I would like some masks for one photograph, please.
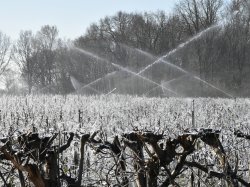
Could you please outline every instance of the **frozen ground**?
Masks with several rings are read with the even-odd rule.
[[[2,97],[0,101],[0,110],[1,130],[2,134],[6,134],[6,132],[15,130],[22,131],[26,131],[35,126],[41,132],[48,132],[48,130],[54,130],[79,131],[79,126],[83,132],[90,132],[101,129],[111,135],[122,132],[136,129],[151,130],[149,131],[170,133],[169,135],[180,132],[187,128],[192,128],[192,120],[191,115],[194,99],[195,127],[205,127],[222,129],[239,128],[248,130],[250,119],[250,99],[235,99],[191,98],[149,98],[126,96],[117,95],[101,96],[88,96],[88,97],[76,95],[61,96],[45,96],[9,97],[11,96]]]
[[[112,142],[116,134],[119,137],[126,132],[135,131],[152,131],[156,134],[163,133],[166,140],[170,137],[175,138],[189,129],[206,128],[212,128],[221,130],[220,140],[228,156],[227,159],[233,165],[235,160],[235,155],[239,155],[239,169],[242,173],[243,178],[247,178],[249,169],[248,167],[249,159],[249,141],[235,138],[234,133],[235,129],[240,130],[246,134],[250,134],[249,129],[250,116],[249,112],[250,106],[250,99],[238,99],[188,98],[147,98],[117,95],[101,96],[83,96],[75,95],[61,96],[57,96],[24,96],[14,97],[8,96],[0,98],[0,124],[2,137],[14,137],[19,135],[24,132],[31,132],[38,131],[40,136],[52,134],[59,132],[63,135],[65,131],[80,135],[97,131],[102,132],[100,136],[103,140]],[[92,170],[88,170],[84,179],[88,182],[97,179],[105,173],[105,166],[112,168],[112,161],[102,155],[96,155],[96,150],[90,146],[87,149],[86,157],[91,166]],[[60,159],[64,168],[77,172],[74,162],[79,152],[78,143],[78,139],[74,139],[74,143]],[[196,159],[199,162],[205,162],[210,165],[217,162],[208,147],[201,146],[188,160]],[[192,110],[194,110],[195,125],[192,124]],[[183,184],[187,185],[189,180],[182,180]],[[216,181],[210,180],[210,183],[216,183]],[[61,137],[64,144],[65,138]],[[188,172],[184,175],[190,176]],[[209,177],[205,175],[201,177]]]

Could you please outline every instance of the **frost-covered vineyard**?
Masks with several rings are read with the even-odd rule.
[[[31,129],[34,125],[40,132],[57,131],[70,131],[77,132],[80,130],[84,132],[92,132],[96,130],[103,130],[109,135],[113,135],[119,133],[134,130],[149,130],[155,132],[160,132],[164,131],[168,135],[172,136],[181,132],[187,128],[192,128],[192,117],[191,113],[193,109],[193,99],[171,98],[148,98],[128,96],[119,96],[115,95],[107,96],[84,96],[73,95],[69,96],[42,96],[12,97],[8,96],[0,98],[0,106],[1,132],[5,134],[13,129],[17,129],[22,132]],[[222,99],[196,98],[194,101],[195,127],[201,127],[221,129],[229,129],[238,128],[246,130],[249,125],[250,119],[250,99]]]
[[[194,150],[189,147],[190,154],[184,155],[187,162],[172,182],[168,177],[167,169],[161,168],[157,176],[156,183],[147,186],[165,186],[178,184],[181,186],[191,184],[195,184],[203,186],[225,186],[231,171],[235,171],[235,176],[240,176],[240,180],[249,181],[249,160],[250,152],[249,141],[246,137],[240,138],[234,135],[239,130],[245,134],[250,134],[249,124],[250,120],[250,99],[239,99],[185,98],[148,98],[116,95],[102,96],[83,96],[75,95],[61,96],[39,96],[15,97],[7,96],[1,98],[0,103],[1,142],[3,147],[6,138],[11,142],[12,148],[8,152],[16,155],[32,144],[27,144],[18,139],[23,134],[29,138],[38,131],[39,138],[49,137],[52,143],[48,149],[43,162],[43,151],[38,152],[44,144],[40,143],[40,148],[30,149],[29,156],[25,155],[22,164],[28,157],[29,163],[39,163],[45,167],[47,156],[51,153],[48,151],[54,151],[60,169],[59,174],[54,174],[57,181],[60,175],[60,184],[65,185],[70,176],[76,183],[79,179],[82,185],[87,186],[137,186],[143,186],[140,177],[141,170],[135,170],[136,163],[148,173],[149,160],[155,158],[153,154],[158,155],[151,140],[157,138],[157,144],[166,143],[167,157],[169,153],[167,142],[172,142],[176,147],[176,151],[167,166],[174,176],[182,154],[186,154],[186,149],[182,140],[194,143]],[[6,181],[0,180],[3,184],[8,182],[19,184],[21,180],[15,171],[7,172],[11,165],[5,165],[2,161],[1,166],[1,174]],[[133,153],[133,142],[140,144],[140,140],[136,141],[132,137],[134,133],[143,138],[142,149],[144,164],[140,165],[141,162],[136,162],[140,154]],[[208,142],[204,141],[204,137],[214,137],[219,131],[219,140],[222,144],[223,150]],[[207,172],[194,166],[191,162],[197,162],[209,168]],[[210,170],[216,172],[217,178],[208,174]],[[117,145],[116,140],[120,151],[116,152],[113,148]],[[121,160],[125,163],[127,169],[122,168]],[[236,185],[236,178],[232,178],[232,184]],[[36,160],[33,156],[39,154],[40,158]],[[249,183],[238,183],[244,186],[249,186]],[[26,179],[28,173],[25,169],[24,178]],[[82,170],[83,172],[80,179],[78,173]],[[194,123],[192,119],[192,111],[194,111]],[[59,147],[65,145],[61,152]],[[215,131],[205,130],[201,129],[214,129]],[[81,152],[85,146],[85,154]],[[46,178],[52,180],[52,175]],[[221,165],[223,158],[225,162]],[[175,145],[175,141],[180,142]],[[84,166],[80,170],[80,165]],[[221,155],[226,154],[225,158]]]

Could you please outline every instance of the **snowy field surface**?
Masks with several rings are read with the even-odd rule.
[[[3,137],[7,133],[22,132],[29,131],[33,126],[41,133],[45,133],[55,131],[92,132],[96,130],[104,130],[108,135],[112,135],[122,133],[133,130],[145,130],[167,134],[170,136],[181,133],[188,128],[192,128],[192,116],[191,114],[194,107],[195,121],[195,128],[203,128],[230,129],[238,128],[248,132],[248,128],[250,121],[250,99],[224,99],[202,98],[188,98],[184,99],[180,98],[148,98],[116,95],[104,96],[84,96],[71,95],[67,96],[30,96],[24,97],[20,96],[14,97],[9,96],[1,97],[0,104],[0,112],[1,132]]]
[[[250,135],[249,125],[250,119],[250,99],[235,99],[191,98],[148,98],[116,95],[102,96],[82,96],[76,95],[58,96],[22,96],[14,97],[8,96],[0,98],[0,118],[1,138],[8,137],[18,137],[20,134],[28,132],[38,132],[40,136],[49,136],[59,132],[59,138],[64,139],[60,142],[65,144],[65,138],[61,137],[68,132],[72,132],[80,135],[89,133],[91,134],[97,131],[101,132],[99,136],[102,140],[112,142],[115,136],[121,137],[122,134],[137,131],[146,132],[151,131],[155,134],[163,134],[166,139],[171,138],[175,138],[191,129],[195,130],[203,128],[213,128],[221,131],[219,138],[223,145],[225,151],[228,156],[227,159],[230,164],[234,163],[236,154],[239,161],[238,167],[242,177],[246,179],[249,175],[248,171],[249,159],[249,140],[237,138],[234,135],[235,129]],[[112,167],[113,157],[109,158],[100,154],[96,154],[96,148],[89,146],[86,149],[86,162],[89,163],[87,171],[84,175],[84,183],[92,182],[101,177],[102,175],[103,179]],[[76,164],[79,157],[79,140],[74,138],[73,143],[60,158],[64,172],[73,171],[72,177],[77,174]],[[207,145],[199,144],[197,150],[187,160],[200,162],[212,165],[218,161],[209,149]],[[183,176],[190,176],[190,170],[186,170],[177,181],[183,185],[188,185],[188,177]],[[218,180],[209,180],[204,184],[218,184]],[[111,183],[117,180],[114,176],[109,174]],[[192,111],[194,111],[194,123],[192,123]],[[133,165],[127,167],[132,171]],[[209,176],[202,175],[201,178]],[[169,167],[174,167],[174,163]],[[219,186],[223,186],[222,182]]]

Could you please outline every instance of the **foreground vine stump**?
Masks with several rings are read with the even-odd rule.
[[[173,186],[179,186],[182,178],[191,178],[191,184],[194,184],[196,179],[200,183],[206,183],[193,174],[194,169],[198,170],[200,175],[206,176],[208,179],[223,180],[230,186],[250,186],[249,181],[241,176],[238,172],[239,169],[238,164],[239,156],[235,157],[235,162],[229,161],[227,153],[220,139],[221,131],[210,129],[193,129],[173,138],[169,138],[167,135],[150,132],[140,131],[135,131],[108,138],[101,131],[97,131],[92,134],[71,133],[66,132],[65,143],[60,138],[60,132],[52,134],[49,136],[41,136],[37,133],[29,133],[21,134],[16,137],[9,137],[0,139],[1,144],[0,149],[0,167],[4,166],[10,168],[9,172],[0,171],[0,178],[6,187],[10,185],[9,178],[11,172],[17,171],[18,175],[11,175],[16,177],[14,180],[19,181],[22,187],[29,186],[28,180],[36,187],[46,187],[55,186],[60,187],[63,180],[69,186],[75,187],[88,186],[123,186],[127,187],[132,183],[136,183],[138,187]],[[201,150],[198,145],[202,145],[209,152],[213,152],[218,162],[211,165],[199,162],[199,155]],[[74,169],[68,166],[71,160],[73,147],[78,155],[79,161],[74,165]],[[234,134],[236,138],[243,138],[249,141],[249,135],[243,133],[235,130]],[[95,178],[91,178],[94,174],[99,172],[103,175],[95,175]],[[64,158],[67,162],[61,160],[64,152]],[[195,154],[197,158],[192,159]]]

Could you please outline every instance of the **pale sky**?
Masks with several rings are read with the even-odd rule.
[[[132,12],[140,12],[149,11],[154,12],[158,10],[163,10],[170,13],[173,9],[175,4],[178,0],[70,0],[0,0],[1,9],[0,10],[0,30],[9,36],[13,39],[17,39],[21,30],[31,30],[35,32],[41,28],[41,26],[47,24],[52,25],[56,25],[59,31],[59,37],[74,39],[84,33],[86,29],[91,23],[96,22],[100,19],[106,16],[111,16],[119,11]]]

